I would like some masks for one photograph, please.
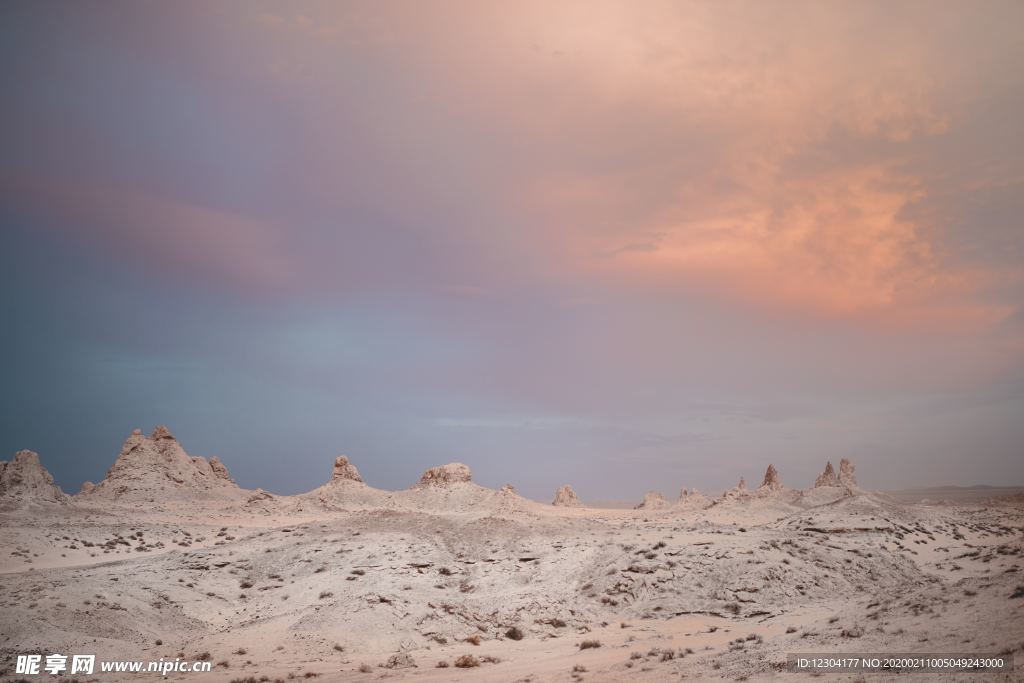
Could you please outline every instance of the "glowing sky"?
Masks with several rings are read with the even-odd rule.
[[[3,153],[0,158],[1,449],[36,449],[66,489],[102,477],[130,429],[168,423],[191,453],[220,456],[243,485],[291,494],[323,483],[334,455],[348,453],[372,485],[406,487],[428,466],[459,459],[487,486],[512,482],[528,495],[545,498],[567,481],[585,498],[635,497],[648,489],[722,488],[775,464],[787,484],[807,486],[826,459],[853,458],[865,485],[878,488],[955,483],[1024,484],[1024,5],[1019,2],[430,2],[413,3],[185,2],[5,3],[0,11]]]

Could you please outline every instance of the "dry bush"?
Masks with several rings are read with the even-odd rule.
[[[581,641],[578,648],[581,650],[597,648],[601,647],[601,641],[594,639]]]
[[[466,654],[457,658],[454,663],[455,667],[460,668],[471,668],[480,666],[479,660],[471,654]]]

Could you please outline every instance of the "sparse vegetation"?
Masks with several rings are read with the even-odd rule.
[[[466,668],[479,667],[481,662],[477,658],[470,654],[465,654],[458,657],[454,662],[454,666],[458,668]]]

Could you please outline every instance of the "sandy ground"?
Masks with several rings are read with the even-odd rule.
[[[276,679],[465,681],[792,680],[784,668],[787,652],[983,652],[1021,655],[1024,639],[1021,508],[905,505],[874,495],[851,496],[808,508],[761,500],[721,503],[709,509],[621,510],[552,507],[461,483],[438,492],[409,492],[374,503],[372,496],[317,497],[256,507],[194,501],[147,506],[90,501],[17,507],[0,514],[0,660],[6,679],[14,680],[14,657],[28,652],[96,653],[100,659],[211,659],[213,673],[169,674],[168,680],[218,681]],[[920,680],[1023,680],[1018,673],[992,677],[915,674]],[[91,680],[130,680],[143,674],[96,674]],[[480,666],[455,667],[456,660],[467,655]],[[850,674],[829,680],[860,680]]]

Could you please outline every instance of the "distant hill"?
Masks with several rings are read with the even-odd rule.
[[[940,500],[956,503],[980,503],[992,498],[1024,494],[1024,486],[1003,487],[990,485],[950,486],[915,488],[887,491],[882,492],[901,503],[915,503],[925,500],[936,502]]]

